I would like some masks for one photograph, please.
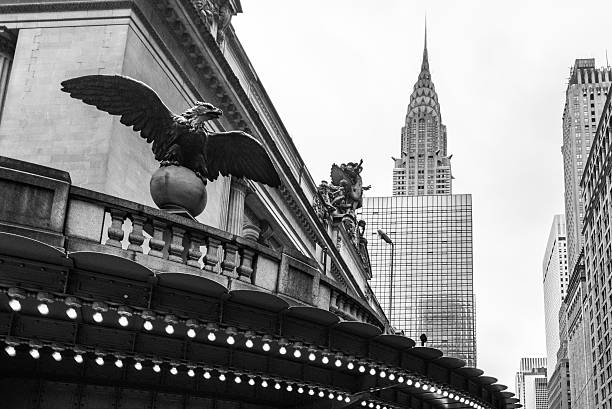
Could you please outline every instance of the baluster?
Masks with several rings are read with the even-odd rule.
[[[107,230],[108,238],[105,244],[113,247],[122,248],[122,241],[124,237],[124,232],[122,228],[125,219],[126,213],[122,211],[115,209],[110,209],[111,220],[111,224]]]
[[[196,233],[192,233],[189,238],[189,242],[190,244],[189,249],[187,255],[187,265],[198,268],[200,268],[199,260],[202,255],[200,248],[202,241],[201,237]]]
[[[238,270],[239,279],[247,282],[251,283],[251,278],[253,271],[253,259],[255,252],[246,248],[242,250],[241,261],[240,265],[237,270]]]
[[[163,251],[165,244],[164,236],[164,232],[166,225],[162,221],[153,220],[152,224],[153,226],[153,233],[149,243],[150,250],[148,254],[154,257],[163,258]]]
[[[183,239],[185,232],[185,230],[176,226],[171,226],[171,237],[169,249],[169,260],[182,263],[183,261],[183,251],[184,253]]]
[[[236,264],[236,259],[238,247],[235,245],[230,243],[226,243],[224,247],[225,252],[223,261],[221,264],[222,270],[222,274],[233,278],[239,277],[235,270]]]
[[[136,215],[131,215],[132,225],[132,231],[129,233],[128,238],[129,242],[128,249],[134,251],[138,253],[143,253],[142,244],[144,243],[145,237],[143,233],[143,227],[146,220],[144,216]]]
[[[215,272],[215,267],[219,261],[218,250],[221,244],[219,240],[212,238],[207,238],[207,253],[204,258],[204,269],[211,272]]]

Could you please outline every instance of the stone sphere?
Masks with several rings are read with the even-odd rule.
[[[158,169],[152,176],[150,182],[150,192],[154,202],[160,209],[171,210],[187,210],[194,217],[200,214],[204,209],[207,203],[207,197],[206,186],[202,180],[191,170],[187,168],[179,166],[165,166]]]

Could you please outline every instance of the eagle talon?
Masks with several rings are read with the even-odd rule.
[[[160,163],[160,167],[173,166],[181,166],[179,162],[177,161],[161,161]]]

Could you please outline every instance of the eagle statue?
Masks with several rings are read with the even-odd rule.
[[[219,175],[228,176],[243,177],[274,187],[280,186],[280,179],[264,147],[253,137],[241,131],[213,132],[205,126],[206,122],[222,117],[222,111],[209,103],[199,101],[192,107],[180,114],[175,114],[170,111],[153,89],[141,82],[125,76],[115,75],[88,75],[62,81],[62,90],[71,96],[110,114],[120,116],[120,122],[138,132],[147,142],[152,144],[152,151],[162,167],[172,165],[185,167],[194,172],[204,183],[217,179]]]

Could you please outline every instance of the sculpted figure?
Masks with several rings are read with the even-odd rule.
[[[115,75],[89,75],[62,81],[62,90],[71,96],[110,114],[120,116],[120,122],[138,132],[151,146],[156,159],[162,165],[153,175],[150,182],[150,190],[154,202],[161,208],[171,212],[193,218],[204,210],[207,200],[206,181],[213,181],[221,175],[226,176],[243,177],[275,187],[280,186],[280,179],[264,147],[256,139],[241,131],[213,132],[205,124],[222,116],[222,111],[209,103],[199,102],[179,115],[172,113],[153,90],[142,82],[127,77]]]
[[[280,180],[272,163],[262,145],[255,139],[242,131],[212,132],[206,129],[205,122],[222,117],[222,111],[209,103],[199,101],[192,107],[180,114],[172,113],[153,90],[142,82],[127,77],[115,75],[90,75],[62,81],[62,90],[71,96],[110,114],[121,116],[121,123],[140,133],[141,137],[151,144],[155,159],[161,162],[161,166],[173,165],[186,167],[194,172],[206,184],[207,180],[214,181],[219,175],[243,177],[275,187],[280,186]]]

